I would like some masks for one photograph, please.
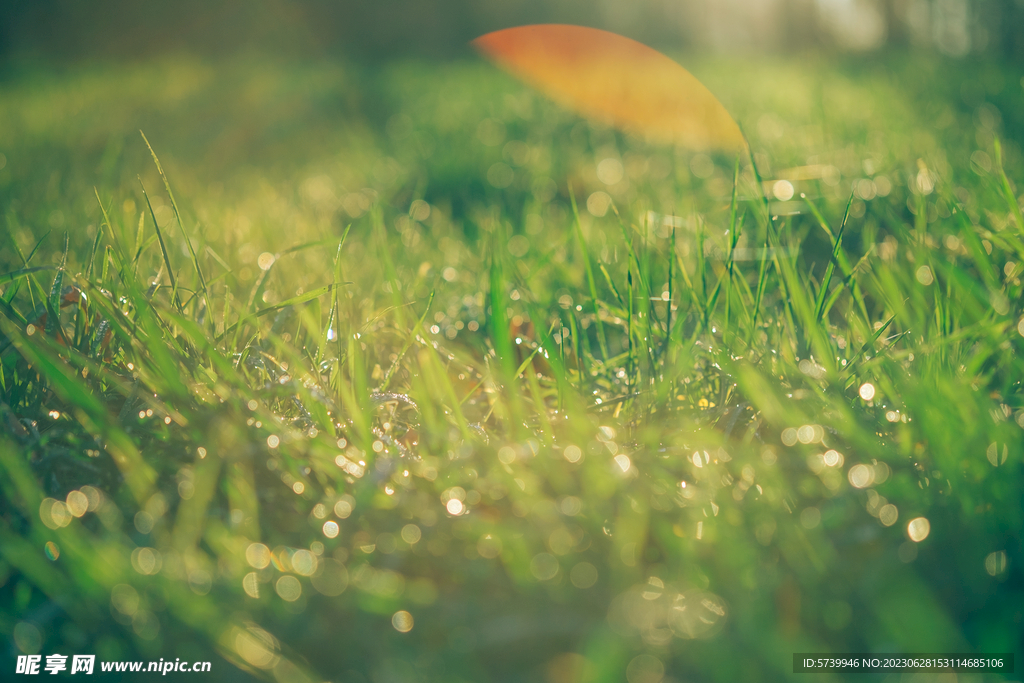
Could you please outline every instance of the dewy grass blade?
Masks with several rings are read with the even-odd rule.
[[[137,274],[138,263],[142,254],[148,246],[145,242],[145,235],[144,226],[145,212],[140,212],[139,220],[135,240],[135,253],[132,259],[132,264],[133,272]]]
[[[12,246],[27,269],[33,257],[49,235],[51,231],[48,230],[36,243],[26,258],[16,240],[11,233],[10,240]],[[36,289],[41,295],[44,291],[34,276],[30,273],[27,278],[30,303],[33,310],[37,307],[36,298]],[[21,284],[18,281],[10,291],[4,293],[8,303],[14,300],[14,296],[18,293]],[[42,300],[45,301],[45,296],[41,296]]]
[[[741,215],[737,221],[738,199],[738,191],[740,164],[740,156],[737,155],[734,167],[733,189],[730,203],[729,242],[729,249],[727,259],[726,293],[723,336],[728,333],[730,322],[730,313],[736,246],[740,237],[744,215]]]
[[[814,319],[816,323],[820,322],[825,308],[825,303],[828,292],[828,288],[838,259],[841,251],[842,239],[850,214],[854,199],[852,192],[846,208],[842,223],[835,237],[831,258],[826,269],[819,291],[815,307]]]
[[[92,244],[88,259],[88,263],[86,273],[86,278],[91,280],[94,270],[95,260],[103,235],[103,231],[98,229]]]
[[[0,275],[0,284],[4,284],[24,278],[28,277],[32,273],[55,270],[57,268],[53,266],[37,266],[33,267],[23,268],[6,274]]]
[[[65,340],[60,321],[61,297],[69,245],[69,236],[65,232],[64,246],[60,263],[51,286],[47,302],[48,315],[46,327],[47,334],[52,335],[56,334],[58,339]]]
[[[182,306],[177,293],[177,283],[163,236],[158,224],[154,209],[142,181],[141,176],[138,179],[153,221],[164,262],[171,285],[171,297],[173,302],[179,313],[183,313]]]
[[[160,161],[144,133],[140,130],[140,134],[145,142],[152,156],[171,203],[179,229],[189,251],[193,265],[197,273],[207,312],[206,319],[213,323],[213,309],[210,299],[205,278],[195,250],[184,228],[179,209],[170,185]],[[154,215],[154,223],[156,223]]]
[[[668,354],[672,338],[673,324],[673,315],[674,287],[676,243],[676,229],[674,225],[672,227],[670,243],[670,252],[667,259],[667,274],[668,276],[667,287],[668,298],[666,304],[666,312],[665,335],[662,345],[660,356],[663,358]]]
[[[864,259],[855,266],[851,268],[844,251],[840,250],[836,261],[844,276],[844,285],[849,286],[854,299],[859,307],[863,319],[866,325],[870,318],[862,289],[854,276],[857,269]],[[835,240],[834,234],[827,220],[812,200],[804,194],[800,196],[830,240]],[[826,312],[831,304],[826,303]]]
[[[599,308],[599,299],[590,259],[580,220],[578,208],[575,195],[570,184],[569,192],[571,206],[574,218],[574,227],[578,244],[584,264],[584,269],[591,297],[598,335],[598,339],[603,361],[608,359],[608,347]]]
[[[1019,235],[1024,238],[1024,214],[1011,186],[1009,179],[1006,174],[1003,164],[1002,151],[1002,147],[999,139],[995,138],[993,143],[995,156],[995,164],[999,171],[999,176],[1001,183],[1001,187],[1007,207],[1010,213],[1013,216]]]
[[[352,284],[351,282],[337,282],[286,300],[277,304],[260,309],[254,312],[243,315],[242,319],[229,327],[220,335],[215,339],[219,342],[228,335],[240,329],[242,325],[251,320],[257,319],[270,313],[284,309],[290,306],[294,306],[333,292],[335,288]]]
[[[415,339],[417,334],[424,329],[423,325],[431,309],[435,294],[432,289],[424,311],[414,326],[410,329],[406,340],[397,356],[385,375],[378,390],[381,393],[386,392],[395,373],[399,368],[402,361]]]
[[[103,223],[106,227],[112,247],[116,252],[118,258],[122,268],[126,260],[126,256],[115,233],[106,208],[103,204],[96,188],[94,186],[94,194],[101,211],[103,218]]]
[[[842,280],[842,286],[838,286],[833,290],[825,304],[822,314],[823,320],[827,315],[841,294],[844,287],[850,289],[862,310],[862,314],[867,318],[866,306],[864,304],[862,296],[858,297],[860,289],[856,276],[859,270],[869,259],[875,253],[875,245],[871,244],[864,256],[849,270],[849,274]]]
[[[489,286],[489,298],[491,310],[489,324],[498,367],[496,377],[504,389],[502,398],[507,401],[512,432],[517,434],[521,432],[523,420],[522,402],[517,388],[520,371],[516,371],[516,347],[511,339],[510,322],[506,313],[507,283],[504,274],[501,245],[497,243],[497,237],[493,236],[494,242],[491,255]]]
[[[615,297],[620,308],[625,309],[625,303],[622,297],[614,283],[605,265],[599,263],[599,267],[604,277],[607,284]]]
[[[882,323],[878,327],[868,341],[865,342],[854,356],[850,359],[840,375],[841,378],[847,378],[851,376],[854,366],[859,360],[874,344],[881,336],[882,334],[896,318],[895,313]]]

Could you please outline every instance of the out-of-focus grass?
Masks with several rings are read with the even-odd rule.
[[[97,653],[105,659],[214,658],[217,679],[238,669],[281,681],[772,680],[788,678],[793,651],[1010,651],[1021,639],[1021,283],[1024,231],[1020,210],[1024,97],[1019,74],[996,65],[894,60],[864,65],[687,63],[729,106],[750,137],[762,184],[749,161],[677,153],[577,120],[480,64],[404,64],[385,68],[175,61],[132,67],[100,66],[59,73],[8,65],[0,83],[1,359],[0,628],[17,652]],[[160,156],[179,215],[138,128]]]

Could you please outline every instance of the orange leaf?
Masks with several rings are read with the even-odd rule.
[[[631,39],[606,31],[578,26],[549,24],[518,27],[492,32],[474,40],[473,45],[500,66],[570,110],[617,127],[635,131],[657,141],[675,143],[694,150],[745,151],[747,144],[736,122],[711,92],[683,67],[657,51]]]

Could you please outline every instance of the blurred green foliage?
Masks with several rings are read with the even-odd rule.
[[[1011,651],[1022,639],[1021,530],[1021,310],[1024,90],[1017,73],[997,65],[919,61],[814,65],[782,61],[687,63],[735,114],[752,142],[753,161],[684,154],[578,120],[481,64],[399,64],[383,67],[180,60],[52,73],[9,65],[0,86],[0,358],[0,607],[0,629],[17,653],[97,653],[101,659],[213,658],[216,680],[248,674],[277,681],[718,681],[787,679],[796,651]]]

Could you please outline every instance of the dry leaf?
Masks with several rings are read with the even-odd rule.
[[[659,142],[672,142],[693,150],[744,151],[747,145],[738,125],[711,92],[683,67],[657,51],[631,39],[606,31],[578,26],[550,24],[526,26],[496,31],[477,38],[472,44],[503,68],[566,107],[583,115],[620,128],[634,131]]]

